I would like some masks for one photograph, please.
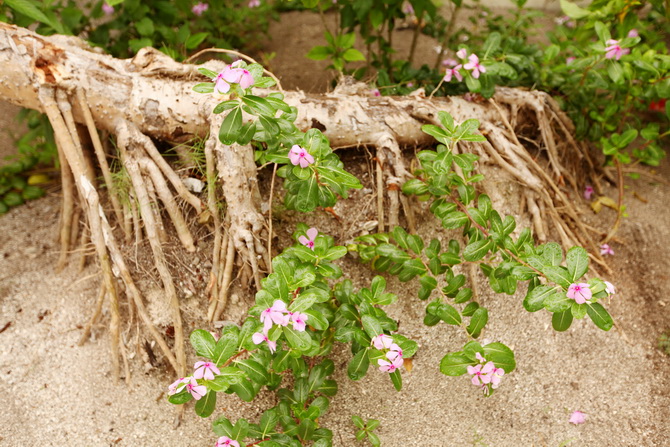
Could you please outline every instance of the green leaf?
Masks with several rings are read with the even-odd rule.
[[[293,348],[301,351],[305,351],[310,348],[312,343],[312,339],[308,331],[298,331],[294,330],[291,326],[287,326],[283,328],[283,332],[289,345]]]
[[[141,36],[146,37],[151,37],[155,30],[153,21],[149,17],[144,17],[135,23],[135,27],[137,31]]]
[[[243,371],[247,373],[248,377],[255,382],[261,385],[266,384],[270,378],[270,374],[268,370],[267,366],[261,364],[253,360],[249,359],[244,360],[236,361],[236,365]]]
[[[223,365],[237,350],[238,346],[238,342],[239,336],[235,333],[224,333],[217,342],[214,350],[214,354],[211,358],[218,366]]]
[[[212,334],[207,331],[201,329],[197,329],[191,333],[190,337],[190,341],[195,351],[198,356],[205,357],[209,359],[215,359],[215,354],[216,342]]]
[[[367,434],[368,439],[370,443],[371,443],[373,447],[378,447],[382,444],[377,434],[373,432],[368,431]]]
[[[198,93],[212,93],[214,90],[214,84],[210,82],[204,82],[206,83],[201,83],[197,84],[193,87],[193,91],[197,92]],[[237,103],[236,101],[233,102]]]
[[[242,111],[240,107],[236,107],[230,111],[224,120],[219,131],[219,140],[226,145],[231,145],[237,140],[237,136],[242,126]]]
[[[552,315],[552,325],[555,330],[560,332],[565,331],[569,328],[573,320],[573,317],[571,313],[570,309],[561,312],[557,312]]]
[[[569,309],[574,301],[573,299],[567,297],[566,291],[560,290],[562,291],[557,291],[545,298],[544,302],[544,306],[548,311],[553,312],[562,312]]]
[[[210,416],[213,412],[215,408],[216,404],[216,397],[217,393],[211,390],[206,394],[206,395],[196,402],[195,409],[196,414],[201,417],[205,418]]]
[[[523,303],[525,309],[530,312],[535,312],[542,309],[545,305],[545,299],[550,296],[556,292],[556,289],[557,288],[545,285],[541,285],[534,288],[527,293]]]
[[[353,48],[349,48],[342,55],[343,59],[349,62],[358,61],[364,61],[366,60],[364,55],[359,51]]]
[[[579,304],[575,302],[573,302],[570,309],[571,311],[572,316],[576,319],[581,319],[585,317],[587,313],[587,305],[585,304]]]
[[[572,277],[566,268],[561,266],[546,266],[542,268],[542,271],[547,278],[553,282],[561,286],[566,289],[569,287],[572,282]]]
[[[270,117],[274,117],[276,111],[266,99],[257,96],[251,95],[246,95],[241,98],[244,104],[250,108],[256,113]]]
[[[469,243],[465,248],[463,252],[463,258],[467,261],[472,262],[477,261],[484,257],[488,252],[492,243],[491,239],[486,239],[477,241]]]
[[[479,304],[476,302],[472,302],[465,306],[465,307],[462,312],[463,317],[464,316],[472,316],[477,309],[479,308]]]
[[[488,321],[488,311],[485,307],[481,307],[476,310],[471,318],[470,323],[467,327],[467,331],[472,337],[477,338]]]
[[[39,8],[35,2],[28,0],[5,0],[6,5],[24,15],[34,20],[50,26],[60,34],[69,34],[60,23],[47,17]]]
[[[448,376],[461,376],[467,372],[467,366],[475,364],[469,359],[461,352],[456,353],[450,353],[444,356],[440,363],[440,371],[444,374]]]
[[[315,46],[310,49],[306,57],[313,60],[324,60],[332,55],[332,50],[325,46]]]
[[[263,439],[274,432],[276,426],[279,421],[279,416],[277,410],[275,408],[265,411],[261,417],[259,426],[261,434],[260,438]]]
[[[389,376],[394,386],[394,387],[397,391],[401,391],[402,387],[402,377],[399,370],[396,369],[396,370],[389,374]]]
[[[224,111],[229,110],[235,107],[239,106],[239,102],[236,100],[229,100],[220,103],[213,109],[213,113],[218,114],[223,112]]]
[[[496,367],[504,369],[505,373],[510,373],[515,369],[516,365],[513,351],[510,348],[503,344],[498,342],[494,342],[483,346],[484,352],[484,357],[489,361],[493,361]]]
[[[617,61],[610,60],[607,65],[607,71],[610,78],[615,84],[623,84],[624,78],[624,74],[623,69],[620,63],[616,62]]]
[[[371,315],[362,315],[361,319],[362,321],[363,327],[370,338],[377,336],[383,333],[383,329],[381,324],[379,320],[375,317]]]
[[[210,33],[204,32],[200,32],[202,33],[197,33],[193,35],[189,36],[185,43],[185,48],[189,50],[195,49],[196,48],[206,39],[209,34]]]
[[[192,400],[192,395],[188,392],[184,390],[184,391],[181,392],[170,396],[168,396],[168,401],[173,404],[178,405],[179,405],[183,404]]]
[[[365,424],[363,420],[363,419],[356,415],[352,415],[352,420],[354,424],[357,428],[363,429],[365,428]]]
[[[570,282],[575,282],[585,274],[588,270],[589,261],[587,252],[583,247],[571,247],[566,256],[567,269],[573,281]]]
[[[256,123],[253,121],[249,121],[243,125],[238,134],[237,143],[241,145],[246,145],[252,140],[255,135],[256,131]]]
[[[318,330],[324,330],[329,327],[329,323],[326,317],[324,317],[323,313],[312,309],[308,309],[303,312],[308,315],[307,324],[312,327]]]
[[[570,2],[567,0],[561,0],[560,2],[561,8],[565,14],[569,17],[573,19],[580,19],[586,17],[590,15],[589,11],[585,9],[580,7],[574,3]]]
[[[441,303],[438,308],[436,315],[440,317],[446,324],[455,325],[460,325],[462,320],[460,314],[454,307],[450,305],[445,303]]]
[[[364,348],[357,352],[352,359],[349,364],[347,370],[348,375],[351,380],[359,380],[367,374],[368,369],[370,365],[368,354],[368,349]]]
[[[587,302],[587,312],[589,316],[596,326],[601,329],[605,331],[609,331],[613,325],[613,319],[607,311],[601,304],[597,303],[591,303]]]

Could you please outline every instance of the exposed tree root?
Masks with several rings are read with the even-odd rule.
[[[79,216],[82,212],[103,273],[100,299],[79,343],[88,339],[106,295],[110,311],[110,339],[114,377],[119,378],[122,359],[126,381],[130,380],[128,361],[120,334],[121,322],[138,318],[178,375],[186,371],[186,354],[178,293],[162,246],[173,229],[185,251],[195,252],[197,241],[188,222],[195,219],[211,228],[214,236],[211,271],[206,293],[210,299],[206,315],[210,322],[221,319],[225,311],[236,265],[243,286],[251,282],[260,289],[262,275],[271,269],[271,230],[263,213],[252,147],[239,145],[225,146],[216,138],[224,115],[210,114],[217,99],[190,91],[198,76],[195,66],[179,64],[153,49],[143,49],[132,60],[120,60],[92,52],[84,43],[61,36],[41,37],[29,31],[0,23],[0,98],[47,113],[57,139],[62,170],[63,201],[59,231],[61,252],[57,268],[63,268],[79,232]],[[579,244],[589,248],[593,260],[609,271],[597,247],[570,196],[578,196],[583,176],[596,170],[584,146],[572,139],[572,125],[548,94],[501,88],[489,103],[472,103],[458,97],[427,99],[420,95],[398,98],[375,98],[357,94],[358,85],[345,85],[328,95],[307,95],[302,92],[285,92],[285,101],[300,110],[296,124],[300,129],[321,128],[334,148],[375,147],[378,224],[380,232],[391,229],[403,219],[412,233],[416,227],[412,204],[399,188],[410,176],[401,148],[435,144],[420,128],[423,123],[438,123],[438,111],[448,110],[457,122],[476,117],[487,140],[482,143],[459,143],[455,151],[473,151],[503,169],[525,188],[522,196],[536,236],[542,243],[548,238],[548,220],[565,246]],[[171,348],[151,321],[140,292],[117,242],[118,235],[130,242],[134,238],[137,248],[146,237],[171,314],[176,344]],[[205,145],[207,203],[188,191],[179,175],[159,152],[154,140],[181,142],[209,135]],[[115,137],[124,170],[130,184],[128,191],[117,190],[109,163],[110,151],[101,141],[98,129]],[[110,205],[103,209],[91,160],[104,178]],[[119,314],[119,292],[123,289],[129,301],[129,316]],[[215,71],[220,66],[213,60],[206,65]],[[599,188],[595,175],[591,182]]]

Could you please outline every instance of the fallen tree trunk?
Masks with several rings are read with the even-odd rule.
[[[62,250],[69,250],[73,208],[77,194],[90,226],[91,238],[106,276],[104,286],[112,309],[111,339],[116,377],[119,369],[118,353],[124,355],[118,336],[118,303],[114,275],[122,281],[141,319],[179,375],[185,373],[185,357],[178,296],[160,244],[166,228],[155,204],[162,203],[184,248],[193,252],[195,243],[175,196],[197,213],[209,212],[215,225],[210,320],[222,313],[236,255],[249,267],[256,286],[260,286],[260,273],[271,260],[263,239],[268,237],[257,186],[252,147],[222,145],[217,137],[222,116],[211,113],[218,99],[191,91],[194,84],[203,80],[194,65],[180,64],[156,50],[145,47],[133,59],[121,60],[97,52],[77,38],[62,36],[43,37],[23,28],[0,23],[0,99],[47,113],[54,128],[60,152],[64,180],[74,178],[77,189],[64,187],[64,205],[61,223]],[[565,245],[581,244],[590,248],[596,261],[603,263],[566,192],[565,183],[577,189],[574,164],[592,164],[585,149],[572,139],[572,124],[546,93],[500,88],[489,102],[470,102],[458,97],[427,99],[420,93],[406,97],[373,97],[357,94],[357,84],[340,87],[330,94],[309,95],[299,91],[285,92],[285,101],[299,110],[296,126],[304,130],[317,127],[327,136],[334,148],[365,146],[377,148],[379,178],[388,200],[388,216],[384,216],[384,197],[379,195],[379,231],[398,225],[401,205],[412,229],[411,205],[398,188],[410,175],[405,165],[401,147],[435,144],[431,137],[421,131],[421,124],[437,123],[437,111],[447,110],[458,121],[477,117],[488,142],[468,145],[468,149],[496,163],[529,189],[524,196],[540,239],[548,232],[539,210],[546,209]],[[175,355],[147,317],[142,298],[118,248],[112,216],[129,241],[134,227],[136,241],[145,233],[170,306],[175,330]],[[207,178],[220,178],[224,184],[219,194],[210,180],[207,204],[191,193],[157,148],[154,139],[178,144],[197,138],[206,138]],[[109,217],[102,208],[99,192],[94,186],[94,170],[86,160],[95,160],[109,187],[110,170],[105,153],[96,130],[104,130],[116,138],[121,161],[132,183],[130,205],[122,206],[110,189],[114,214]],[[546,155],[541,165],[519,140],[517,132],[524,131]],[[96,154],[88,157],[77,132],[77,123],[87,125]],[[226,216],[219,216],[215,195],[220,194],[228,206]],[[216,72],[222,68],[222,63],[212,60],[203,65]]]

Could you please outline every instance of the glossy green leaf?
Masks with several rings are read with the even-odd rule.
[[[573,317],[571,313],[570,309],[561,312],[557,312],[552,315],[552,325],[555,330],[560,332],[565,331],[569,328],[573,320]]]
[[[368,349],[366,348],[358,351],[350,362],[348,366],[347,371],[348,375],[351,380],[359,380],[367,374],[368,369],[370,365],[370,361],[368,355]]]

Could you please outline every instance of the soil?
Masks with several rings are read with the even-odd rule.
[[[666,160],[656,173],[662,182],[645,177],[627,180],[625,199],[628,213],[612,245],[616,254],[609,259],[613,274],[605,277],[618,287],[608,307],[617,324],[609,333],[597,329],[588,319],[576,322],[566,333],[554,332],[547,312],[527,313],[521,306],[524,290],[511,297],[491,293],[482,275],[478,275],[479,301],[488,308],[491,317],[483,338],[503,342],[515,350],[518,368],[505,378],[495,395],[486,399],[465,377],[451,378],[439,373],[439,361],[445,353],[459,349],[466,340],[456,329],[442,324],[432,328],[422,325],[425,304],[416,298],[417,283],[402,284],[389,276],[389,289],[400,297],[388,312],[400,322],[400,331],[420,343],[412,372],[404,374],[404,389],[398,394],[384,375],[373,369],[359,383],[348,380],[345,370],[351,355],[342,345],[333,353],[340,390],[320,424],[333,430],[335,446],[363,445],[355,441],[351,414],[382,421],[377,432],[386,446],[662,446],[670,444],[670,358],[656,347],[659,335],[670,327],[670,259],[662,241],[670,240],[670,210],[663,198],[670,194],[670,167]],[[273,394],[264,392],[251,405],[224,394],[214,415],[206,420],[196,417],[188,404],[182,424],[173,428],[178,412],[165,398],[167,387],[175,378],[159,359],[152,363],[152,349],[135,337],[135,320],[122,335],[130,356],[130,385],[113,383],[106,327],[109,317],[106,309],[90,340],[79,348],[77,343],[94,310],[101,278],[94,262],[80,271],[78,251],[64,272],[53,271],[58,257],[57,228],[60,205],[58,192],[15,209],[0,218],[0,383],[6,391],[0,395],[0,446],[48,445],[71,446],[107,445],[112,446],[212,446],[216,441],[210,425],[217,415],[255,420],[263,410],[274,404]],[[296,12],[283,15],[281,23],[273,25],[268,52],[276,51],[271,67],[284,81],[285,87],[318,91],[327,88],[329,78],[322,74],[323,63],[302,59],[310,46],[321,41],[321,28],[316,16]],[[279,246],[287,244],[296,222],[302,220],[344,244],[363,232],[364,223],[375,220],[375,193],[365,151],[345,154],[345,163],[366,185],[334,209],[343,222],[322,211],[306,215],[277,211],[274,217]],[[207,248],[202,246],[193,256],[171,258],[184,274],[180,279],[187,331],[207,326],[203,318],[208,303],[203,293],[206,284]],[[516,215],[521,227],[529,220],[516,206],[522,189],[491,166],[486,166],[487,188],[495,191],[501,211]],[[251,295],[238,284],[224,319],[239,323],[251,301]],[[581,197],[574,197],[588,224],[607,230],[614,220],[614,212],[608,208],[595,215]],[[453,236],[438,227],[423,205],[416,203],[420,234],[447,240]],[[348,257],[340,265],[357,288],[366,286],[375,274]],[[149,293],[150,311],[157,325],[166,328],[165,312],[158,293]],[[567,421],[575,409],[588,414],[585,424],[573,425]],[[432,45],[424,42],[419,53],[431,58]],[[616,199],[616,188],[604,184],[604,194]],[[145,290],[152,287],[152,271],[146,271]],[[14,109],[5,105],[1,118],[11,117]],[[0,145],[6,153],[12,142],[5,140]],[[5,129],[17,129],[14,123],[2,122]],[[142,270],[140,246],[138,263],[135,271]],[[299,28],[299,37],[288,32]]]

